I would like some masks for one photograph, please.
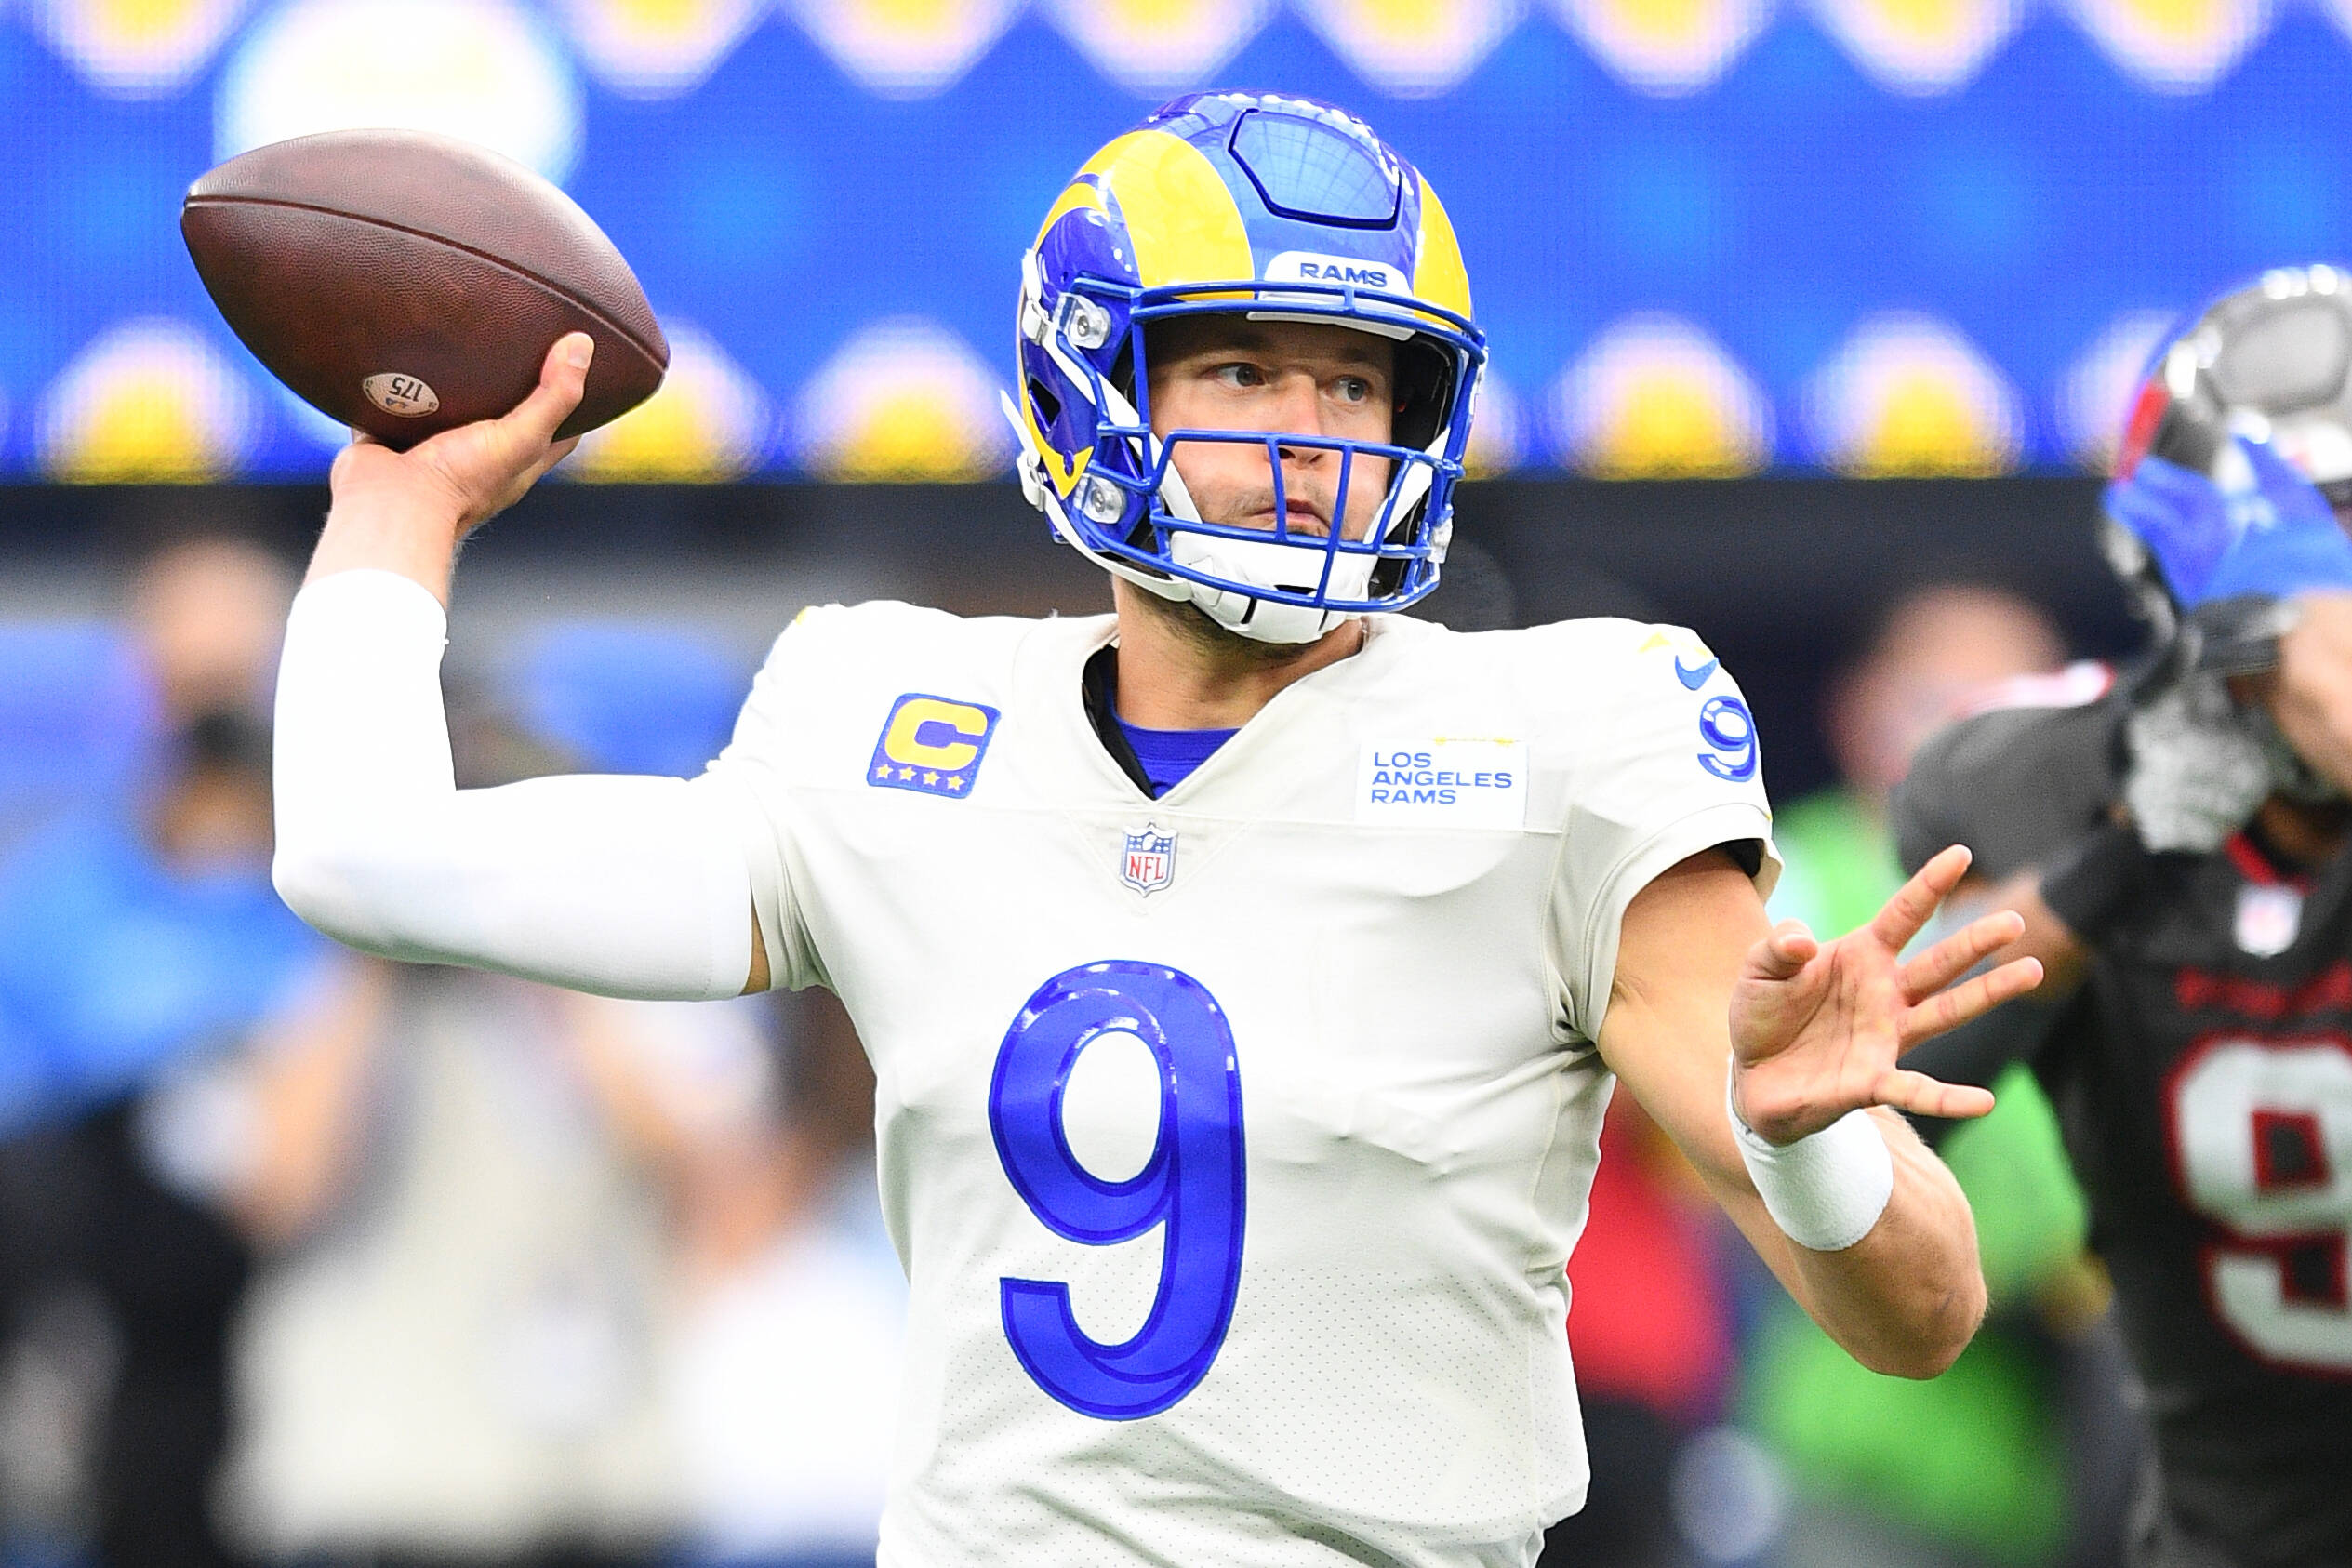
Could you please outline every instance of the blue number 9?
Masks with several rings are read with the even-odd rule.
[[[1104,1419],[1134,1419],[1161,1413],[1186,1396],[1204,1375],[1220,1347],[1233,1310],[1242,1264],[1245,1173],[1240,1084],[1231,1032],[1216,1001],[1196,979],[1170,967],[1131,961],[1104,961],[1064,971],[1036,990],[1007,1030],[995,1063],[989,1101],[990,1129],[1006,1175],[1036,1217],[1061,1237],[1091,1246],[1124,1242],[1164,1224],[1161,1277],[1143,1327],[1122,1344],[1098,1344],[1077,1326],[1067,1282],[1001,1279],[1002,1322],[1016,1358],[1045,1391],[1071,1409]],[[1102,1181],[1077,1162],[1065,1135],[1061,1108],[1068,1076],[1085,1046],[1108,1031],[1138,1036],[1157,1058],[1161,1097],[1158,1133],[1149,1161],[1123,1182]]]
[[[1744,782],[1755,777],[1759,765],[1756,728],[1750,711],[1738,697],[1718,696],[1709,699],[1700,710],[1699,725],[1702,739],[1715,754],[1699,753],[1697,760],[1708,772],[1726,781]]]

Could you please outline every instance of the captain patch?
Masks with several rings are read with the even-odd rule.
[[[1360,758],[1355,816],[1358,822],[1486,829],[1519,830],[1524,825],[1527,796],[1527,746],[1514,737],[1442,737],[1366,744]]]
[[[866,774],[868,784],[960,799],[969,794],[1001,714],[995,708],[924,694],[905,694],[897,698],[881,732]]]

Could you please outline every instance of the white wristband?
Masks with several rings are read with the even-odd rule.
[[[1732,1094],[1732,1080],[1727,1068],[1726,1106],[1734,1137],[1749,1175],[1771,1216],[1791,1240],[1812,1251],[1841,1251],[1860,1242],[1873,1229],[1891,1199],[1894,1178],[1892,1154],[1875,1120],[1863,1110],[1854,1110],[1824,1129],[1785,1146],[1774,1146],[1744,1123]]]

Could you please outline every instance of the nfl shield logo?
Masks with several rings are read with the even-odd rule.
[[[1144,897],[1171,885],[1176,836],[1159,830],[1156,825],[1149,824],[1125,835],[1121,880]]]

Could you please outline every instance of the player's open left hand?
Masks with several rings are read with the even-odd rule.
[[[448,525],[458,538],[512,504],[577,445],[577,438],[557,442],[553,434],[582,399],[594,343],[586,333],[571,333],[552,344],[543,361],[538,383],[523,402],[500,419],[482,420],[442,432],[404,452],[395,452],[360,432],[336,460],[329,477],[337,506],[387,502],[405,515],[421,515]]]
[[[1954,985],[1983,959],[2019,938],[2025,921],[2013,910],[1986,914],[1907,962],[1899,955],[1967,871],[1970,852],[1957,845],[1943,850],[1900,888],[1867,925],[1826,945],[1791,920],[1750,949],[1733,993],[1734,1100],[1749,1126],[1771,1142],[1785,1144],[1820,1130],[1853,1110],[1880,1105],[1934,1117],[1973,1117],[1990,1110],[1993,1096],[1982,1088],[1947,1084],[1898,1065],[1907,1050],[2036,987],[2043,976],[2039,960],[2019,958]]]

